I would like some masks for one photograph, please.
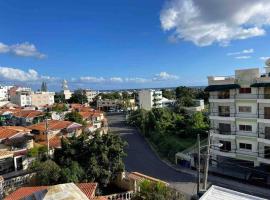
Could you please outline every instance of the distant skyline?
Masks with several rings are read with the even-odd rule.
[[[256,67],[263,68],[265,60],[270,56],[269,37],[270,27],[270,0],[221,0],[217,1],[209,0],[119,0],[115,1],[107,0],[73,0],[58,1],[10,0],[0,2],[0,84],[14,83],[39,88],[42,81],[46,81],[50,90],[60,90],[61,83],[64,79],[68,80],[71,89],[77,88],[110,89],[162,87],[175,87],[180,85],[193,86],[202,86],[207,84],[207,75],[232,75],[235,69],[239,69]]]

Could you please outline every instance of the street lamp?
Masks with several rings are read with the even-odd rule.
[[[212,144],[210,142],[210,132],[208,132],[208,144],[201,147],[200,144],[200,137],[199,133],[197,136],[198,150],[198,159],[197,176],[197,195],[200,191],[200,156],[200,152],[202,148],[207,147],[207,151],[205,163],[204,178],[203,189],[206,190],[207,188],[208,171],[209,167],[210,148],[211,146],[213,147],[217,147],[219,148],[223,146],[223,144],[222,143]]]

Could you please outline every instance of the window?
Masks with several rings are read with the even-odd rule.
[[[264,107],[264,118],[266,119],[270,119],[270,107]]]
[[[248,150],[252,150],[252,144],[243,143],[239,143],[239,148],[242,149]]]
[[[230,115],[230,107],[228,106],[220,106],[218,107],[219,109],[219,116],[229,117]]]
[[[220,91],[218,94],[218,99],[226,99],[230,98],[230,94],[229,90],[224,90],[226,91]]]
[[[222,144],[222,148],[221,146],[220,149],[222,151],[231,151],[231,142],[227,141],[218,141]]]
[[[251,111],[251,107],[249,106],[239,106],[239,112],[243,112],[250,113]]]
[[[239,91],[240,94],[247,94],[251,93],[251,88],[240,88]]]
[[[250,131],[251,133],[252,129],[252,126],[250,125],[239,125],[239,130],[242,131]]]
[[[219,133],[222,134],[230,134],[231,130],[231,125],[230,124],[220,123],[219,124]]]
[[[264,158],[270,158],[270,146],[264,146]]]
[[[265,127],[265,139],[270,139],[270,127]]]

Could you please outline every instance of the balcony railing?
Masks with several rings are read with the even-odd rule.
[[[225,94],[227,95],[222,94],[218,94],[216,95],[210,94],[209,99],[270,99],[270,94],[268,93],[251,94],[241,93],[237,93],[239,94],[230,95],[232,94]]]

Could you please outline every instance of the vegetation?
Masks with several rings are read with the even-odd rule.
[[[57,103],[52,106],[52,111],[54,111],[58,113],[64,112],[68,110],[67,106],[66,105],[62,103],[63,104]]]
[[[168,99],[175,99],[176,97],[175,90],[163,89],[162,90],[162,96]]]
[[[85,124],[85,123],[82,117],[79,113],[80,112],[75,111],[71,111],[73,112],[70,112],[65,115],[65,120],[71,121],[74,122],[81,124]]]
[[[47,92],[48,90],[47,83],[46,82],[42,82],[41,89],[42,92]]]
[[[132,200],[184,200],[184,196],[172,189],[168,187],[163,183],[156,183],[145,180],[140,185],[140,191],[136,193]]]
[[[66,103],[65,97],[64,94],[60,93],[56,93],[54,96],[55,103]]]
[[[81,89],[77,89],[79,90],[75,90],[71,97],[68,101],[70,103],[78,103],[83,104],[88,102],[88,101],[85,91]]]
[[[123,142],[119,136],[114,134],[109,133],[101,136],[97,134],[91,139],[84,135],[77,138],[62,139],[62,148],[55,151],[54,156],[54,160],[48,160],[44,162],[39,161],[34,163],[30,169],[37,171],[42,171],[42,173],[37,173],[36,179],[38,183],[44,185],[71,182],[98,182],[100,186],[105,187],[113,180],[115,179],[118,174],[124,170],[123,158],[125,155],[124,150],[125,142]]]
[[[102,99],[109,99],[113,100],[118,99],[122,99],[122,96],[118,93],[120,92],[113,92],[109,93],[102,93],[98,95],[101,96]]]
[[[41,159],[45,157],[47,153],[47,148],[44,146],[36,146],[27,151],[27,156],[30,157],[35,157],[39,159]]]
[[[200,112],[190,115],[183,113],[177,113],[172,110],[164,108],[155,108],[150,111],[142,110],[141,109],[133,112],[130,116],[128,120],[129,123],[139,128],[144,136],[151,142],[159,153],[164,157],[172,161],[174,160],[174,156],[176,152],[182,151],[190,146],[195,143],[197,134],[200,133],[202,138],[207,136],[206,132],[208,129],[208,121],[205,115]]]

